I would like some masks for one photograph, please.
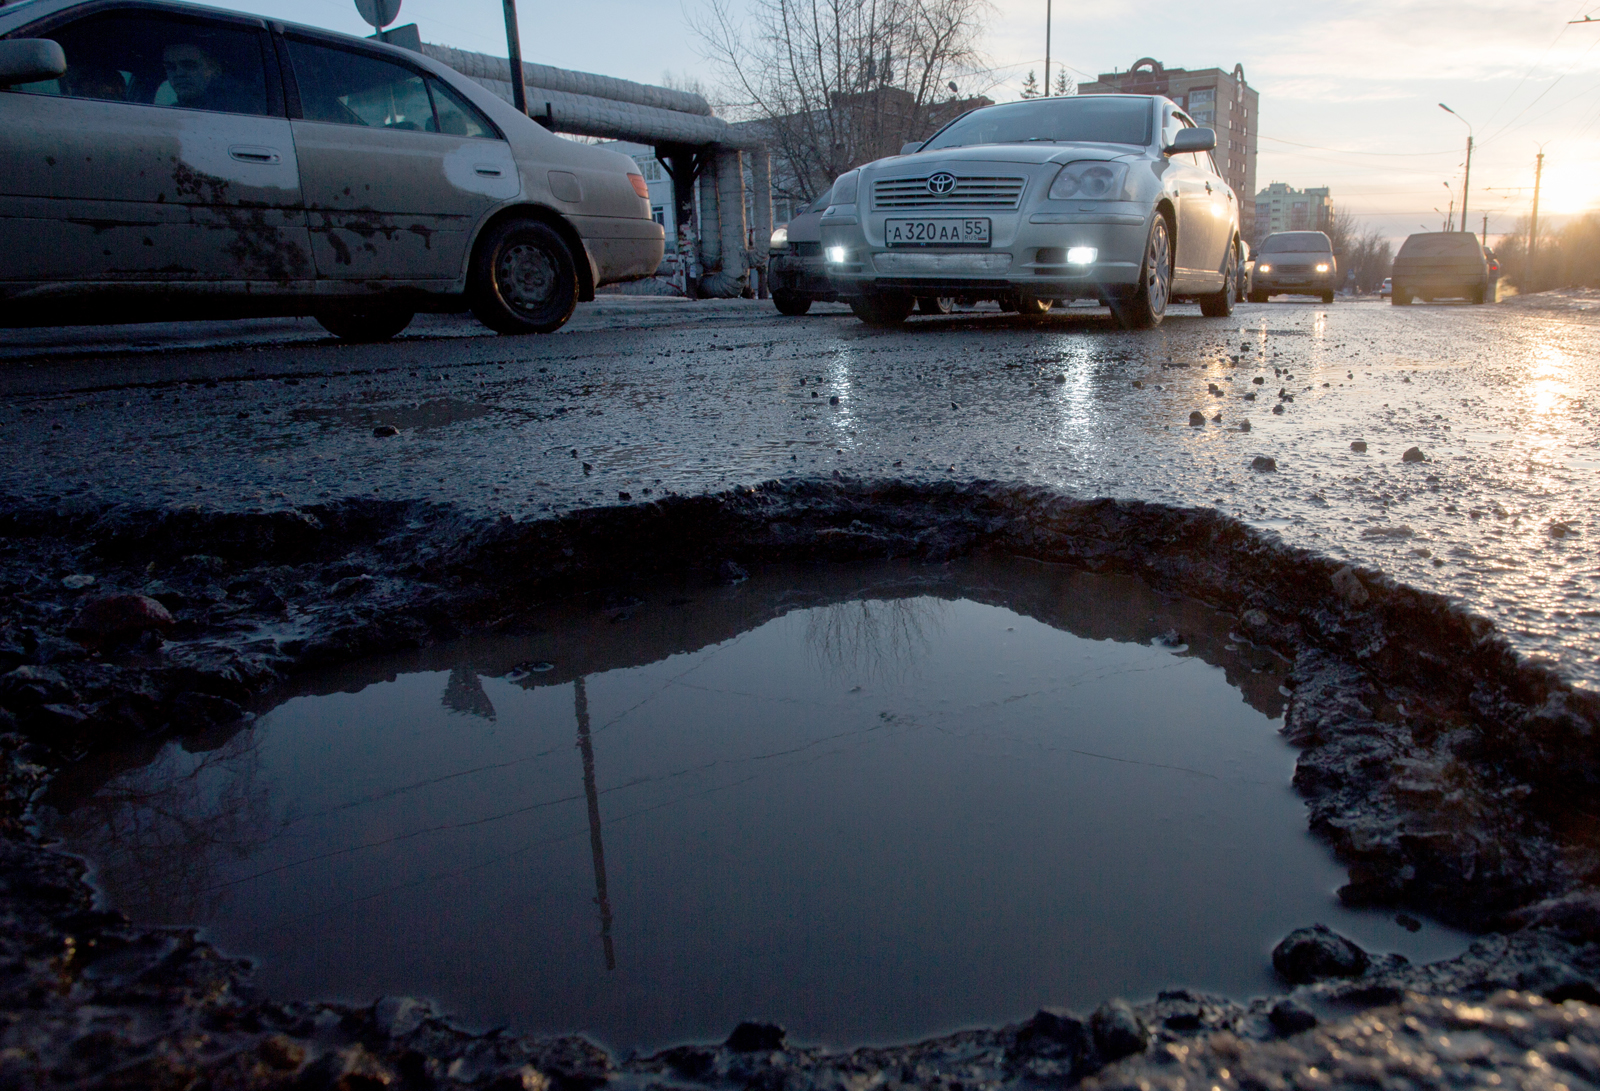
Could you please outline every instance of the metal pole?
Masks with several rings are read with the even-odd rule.
[[[1463,190],[1462,207],[1462,223],[1464,232],[1469,230],[1468,221],[1468,193],[1470,181],[1470,169],[1473,146],[1473,137],[1469,129],[1467,145]]]
[[[508,46],[508,57],[513,99],[513,104],[519,112],[528,115],[528,108],[515,0],[503,0],[504,13]]]
[[[1533,281],[1534,265],[1534,256],[1537,243],[1538,210],[1544,153],[1542,151],[1537,155],[1536,168],[1536,178],[1535,182],[1529,240],[1527,251],[1528,273],[1527,279],[1531,287]]]
[[[1046,43],[1046,53],[1044,69],[1044,82],[1043,93],[1044,97],[1049,97],[1051,93],[1050,73],[1051,61],[1051,36],[1052,14],[1052,0],[1047,0],[1047,20]]]

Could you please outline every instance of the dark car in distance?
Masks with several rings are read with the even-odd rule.
[[[1321,231],[1288,231],[1269,234],[1256,251],[1249,300],[1256,303],[1266,302],[1273,294],[1319,295],[1323,303],[1332,303],[1338,279],[1337,265],[1329,237]]]
[[[799,209],[787,223],[774,231],[771,239],[768,273],[771,296],[779,312],[789,316],[806,315],[813,302],[834,302],[838,297],[827,277],[827,267],[821,251],[820,217],[828,202],[828,193]]]
[[[1393,285],[1391,303],[1396,306],[1410,305],[1415,298],[1427,302],[1447,298],[1460,298],[1474,304],[1483,304],[1492,298],[1495,279],[1491,274],[1484,248],[1476,235],[1470,232],[1430,232],[1410,235],[1394,259],[1392,274]]]

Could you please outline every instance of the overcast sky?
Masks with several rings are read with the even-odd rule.
[[[1052,60],[1065,63],[1080,81],[1151,55],[1169,67],[1243,69],[1261,98],[1258,182],[1332,187],[1334,199],[1394,236],[1440,227],[1453,187],[1458,207],[1467,127],[1437,106],[1442,100],[1473,124],[1477,137],[1469,201],[1474,229],[1488,211],[1490,238],[1508,229],[1531,205],[1535,153],[1546,145],[1541,216],[1600,208],[1600,0],[1346,0],[1342,3],[1277,7],[1257,1],[1215,0],[1192,10],[1140,0],[1055,1]],[[570,4],[520,0],[521,39],[527,60],[650,82],[669,72],[715,82],[699,55],[687,20],[702,0],[585,0]],[[984,48],[995,70],[981,80],[997,100],[1014,99],[1028,68],[1043,76],[1045,0],[996,0]],[[500,0],[404,0],[399,23],[418,22],[424,40],[504,54],[504,27]],[[351,32],[364,32],[352,0],[221,0],[223,5]],[[1566,25],[1588,13],[1598,17],[1592,25]]]

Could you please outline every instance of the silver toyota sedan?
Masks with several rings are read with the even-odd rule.
[[[865,323],[887,327],[904,321],[919,296],[996,300],[1006,309],[1039,314],[1059,300],[1094,298],[1107,305],[1125,328],[1150,328],[1161,322],[1170,301],[1195,299],[1208,317],[1231,314],[1241,251],[1238,201],[1213,161],[1215,131],[1198,127],[1172,101],[1160,96],[1092,95],[1038,99],[987,107],[964,114],[923,143],[839,176],[822,219],[822,242],[832,281]]]
[[[467,311],[500,332],[545,332],[559,328],[599,284],[651,275],[661,260],[664,240],[636,165],[625,155],[561,139],[460,73],[414,52],[354,37],[165,0],[20,0],[0,7],[0,325],[81,324],[148,319],[310,314],[343,339],[381,340],[401,331],[417,311]]]

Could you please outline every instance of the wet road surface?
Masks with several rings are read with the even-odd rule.
[[[569,328],[550,337],[493,337],[467,318],[426,318],[389,346],[342,346],[305,320],[92,330],[0,331],[0,496],[21,503],[270,510],[352,496],[435,500],[516,518],[799,476],[1004,480],[1046,485],[1076,496],[1110,496],[1214,507],[1292,543],[1380,570],[1493,619],[1521,653],[1550,663],[1583,686],[1600,687],[1600,566],[1596,559],[1600,384],[1600,321],[1591,313],[1505,304],[1489,307],[1284,302],[1241,306],[1230,320],[1209,320],[1182,306],[1155,332],[1122,333],[1097,309],[1075,307],[1036,321],[982,311],[913,320],[899,331],[872,331],[835,306],[792,320],[757,302],[700,303],[612,298],[585,306]],[[1252,470],[1258,455],[1275,460],[1275,470]],[[1401,461],[1416,446],[1426,460]]]

